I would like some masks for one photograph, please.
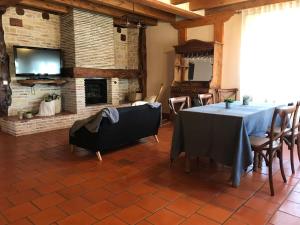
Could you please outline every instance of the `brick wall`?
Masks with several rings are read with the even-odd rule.
[[[55,93],[60,94],[60,87],[36,85],[34,88],[25,87],[20,85],[16,82],[16,79],[21,79],[15,77],[15,70],[13,52],[13,45],[28,46],[48,48],[60,48],[60,33],[59,29],[60,25],[60,20],[59,16],[51,14],[49,20],[42,19],[42,13],[30,10],[25,10],[25,15],[21,16],[17,15],[14,8],[9,8],[3,17],[3,22],[5,35],[5,39],[7,46],[7,50],[10,57],[10,71],[12,79],[11,87],[12,89],[12,104],[9,108],[9,115],[16,115],[19,110],[38,110],[40,102],[47,93]],[[22,19],[23,27],[10,26],[9,21],[10,18]]]

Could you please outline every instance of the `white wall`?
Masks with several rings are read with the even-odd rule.
[[[241,26],[242,18],[241,14],[235,14],[230,20],[225,23],[224,34],[223,58],[223,66],[222,71],[223,71],[221,87],[224,88],[240,88],[240,56],[241,34]]]
[[[146,29],[147,47],[147,70],[148,74],[147,83],[147,96],[157,95],[159,91],[161,83],[163,83],[165,87],[163,97],[163,112],[169,112],[167,101],[169,97],[170,90],[170,86],[173,80],[174,65],[174,61],[175,55],[174,46],[178,44],[178,32],[171,25],[167,23],[159,22],[157,26],[149,27]]]
[[[188,28],[187,31],[187,40],[196,39],[203,41],[209,42],[214,41],[214,26],[212,25],[209,25],[205,26],[191,28]]]

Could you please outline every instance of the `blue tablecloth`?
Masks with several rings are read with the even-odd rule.
[[[237,187],[240,183],[240,178],[244,170],[253,163],[253,157],[249,137],[250,135],[259,136],[264,136],[264,135],[271,123],[273,113],[276,106],[268,104],[252,104],[245,106],[240,102],[233,102],[231,109],[225,109],[225,103],[221,103],[210,105],[191,108],[180,111],[176,119],[170,156],[171,160],[175,160],[183,150],[191,158],[199,156],[206,156],[219,163],[232,167],[232,184]]]

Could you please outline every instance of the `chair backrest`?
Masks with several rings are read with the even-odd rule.
[[[289,124],[289,118],[292,118],[296,111],[298,110],[297,106],[289,106],[285,107],[277,107],[274,111],[274,113],[272,119],[270,134],[269,136],[270,140],[269,145],[270,149],[272,149],[274,140],[275,141],[278,141],[280,138],[280,144],[281,142],[282,144],[284,135]],[[275,132],[276,127],[278,127],[277,122],[279,118],[280,120],[280,132]]]
[[[207,93],[203,94],[198,94],[198,96],[200,103],[202,106],[210,104],[214,104],[215,103],[214,96],[212,93]]]
[[[218,89],[216,90],[218,99],[218,102],[223,102],[226,98],[230,98],[236,101],[237,100],[237,96],[238,90],[237,88],[232,88],[230,89]]]
[[[295,112],[291,116],[290,118],[292,123],[291,126],[292,137],[294,137],[296,130],[298,130],[300,126],[300,122],[299,119],[300,121],[299,113],[300,101],[297,102],[295,108],[296,106]]]
[[[181,97],[177,97],[169,98],[168,102],[170,109],[171,113],[175,114],[176,115],[179,113],[177,112],[185,108],[190,108],[191,106],[191,101],[189,96],[179,96]]]

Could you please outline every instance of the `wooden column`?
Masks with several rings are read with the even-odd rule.
[[[224,21],[219,21],[215,23],[214,24],[214,39],[215,43],[214,48],[214,57],[213,74],[213,78],[210,84],[210,88],[212,89],[216,89],[221,88],[222,76],[222,64],[223,52],[224,32]]]
[[[0,116],[4,116],[8,115],[8,108],[11,104],[11,94],[10,81],[11,83],[9,68],[9,57],[6,50],[6,46],[4,38],[4,33],[2,19],[3,15],[6,11],[6,7],[1,7],[0,5]]]
[[[187,40],[187,28],[182,28],[178,30],[178,43],[179,45],[184,44]]]
[[[139,42],[138,46],[139,60],[139,64],[138,68],[139,72],[139,82],[140,88],[142,92],[143,98],[145,98],[147,94],[147,57],[146,38],[146,28],[140,28],[139,33]]]

